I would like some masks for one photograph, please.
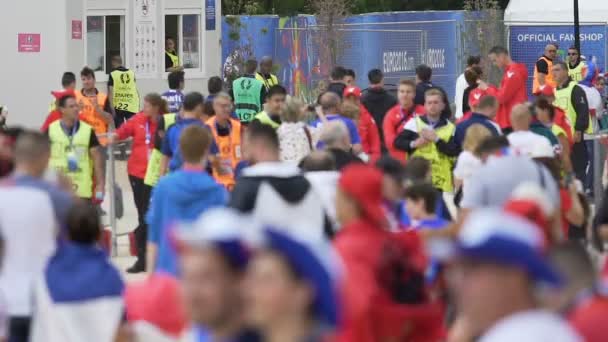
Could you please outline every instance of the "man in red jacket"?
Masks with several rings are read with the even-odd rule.
[[[441,305],[430,302],[421,277],[428,263],[423,252],[423,245],[415,232],[393,233],[387,230],[387,221],[386,214],[382,206],[382,173],[372,166],[361,164],[353,164],[344,169],[340,178],[336,198],[336,211],[338,219],[343,225],[333,243],[343,262],[346,277],[340,288],[342,300],[342,318],[336,341],[340,342],[417,341],[433,342],[442,340],[443,333]]]
[[[374,162],[380,158],[381,154],[381,146],[379,133],[377,125],[374,119],[360,101],[361,95],[361,89],[358,87],[348,87],[344,89],[343,100],[351,102],[359,107],[359,118],[357,124],[358,131],[361,138],[361,141],[363,152],[367,154],[372,162]]]
[[[383,122],[384,142],[392,158],[400,161],[405,162],[407,154],[404,152],[399,150],[394,147],[394,142],[397,136],[403,131],[405,122],[415,115],[424,115],[424,111],[418,112],[414,102],[416,91],[416,84],[411,80],[404,79],[400,81],[398,89],[398,104],[389,110],[386,115]]]
[[[515,63],[511,58],[507,49],[500,46],[496,46],[491,49],[489,53],[489,57],[494,65],[504,70],[504,72],[498,92],[496,96],[500,104],[500,107],[496,119],[497,122],[503,130],[510,127],[510,115],[512,108],[516,105],[527,101],[526,82],[528,77],[528,73],[525,65],[520,63]],[[481,81],[479,87],[482,91],[489,87],[485,82]]]

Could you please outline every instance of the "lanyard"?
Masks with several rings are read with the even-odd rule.
[[[78,129],[78,121],[75,121],[73,127],[72,125],[71,131],[64,126],[63,122],[60,121],[60,126],[61,124],[62,129],[67,136],[69,141],[69,148],[72,149],[73,149],[73,139]]]
[[[145,128],[145,145],[149,147],[151,141],[150,126],[149,121],[146,121]]]

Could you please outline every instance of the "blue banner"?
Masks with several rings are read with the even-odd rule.
[[[205,3],[205,23],[206,31],[215,31],[216,29],[216,4],[215,0],[206,0]]]
[[[528,88],[531,89],[534,69],[535,64],[539,57],[543,55],[545,46],[549,43],[553,42],[558,44],[558,59],[567,61],[567,51],[569,47],[574,45],[574,29],[571,24],[570,26],[512,26],[510,29],[510,53],[515,61],[526,64],[529,73]],[[606,26],[600,25],[583,25],[580,30],[581,54],[585,56],[588,60],[592,60],[596,61],[596,65],[602,70],[606,70]]]

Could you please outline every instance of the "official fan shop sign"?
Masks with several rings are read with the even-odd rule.
[[[38,33],[18,33],[18,52],[26,53],[27,52],[40,52],[41,39],[41,35]]]

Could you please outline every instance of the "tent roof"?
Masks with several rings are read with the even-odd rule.
[[[504,21],[513,24],[532,24],[536,23],[553,24],[569,24],[573,23],[573,0],[511,0],[505,10]],[[604,23],[608,22],[608,1],[604,0],[579,0],[579,8],[580,22],[589,24],[592,23]]]

